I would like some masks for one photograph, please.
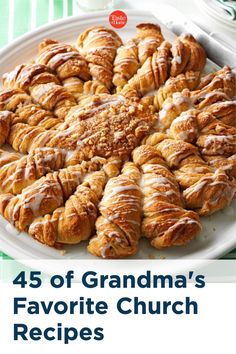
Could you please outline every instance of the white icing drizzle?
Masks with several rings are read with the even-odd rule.
[[[208,183],[210,187],[211,186],[221,186],[228,187],[222,191],[219,189],[217,194],[216,192],[214,196],[215,198],[215,204],[223,197],[229,198],[229,202],[230,202],[235,193],[236,189],[236,188],[228,184],[227,182],[218,180],[220,181],[215,180],[219,175],[225,176],[224,174],[220,174],[218,169],[216,170],[214,174],[211,176],[204,177],[197,182],[192,186],[185,190],[185,197],[189,198],[192,194],[199,193]],[[213,204],[213,200],[211,200],[211,204]]]
[[[52,57],[49,61],[47,65],[53,70],[56,70],[62,61],[65,62],[69,60],[69,59],[78,58],[76,59],[81,60],[81,56],[77,53],[73,51],[69,52],[63,53],[59,53]]]
[[[159,175],[154,175],[154,174],[150,176],[145,176],[143,180],[144,186],[153,186],[154,189],[156,185],[161,186],[166,186],[170,187],[171,186],[175,186],[173,182],[169,179],[163,176]]]
[[[100,50],[107,50],[108,48],[109,52],[111,49],[116,50],[115,39],[114,35],[104,30],[97,29],[93,29],[93,30],[89,32],[83,43],[83,47],[80,47],[80,52],[86,56],[88,54],[99,51]]]
[[[137,63],[137,62],[136,58],[132,57],[125,57],[121,58],[123,57],[119,58],[119,56],[116,60],[115,64],[116,66],[120,65],[124,65],[133,63]]]
[[[231,148],[236,146],[236,135],[228,134],[230,135],[213,135],[209,134],[211,135],[207,135],[204,141],[202,152],[204,154],[209,154],[209,149],[220,154],[224,154],[225,150],[230,146]],[[235,153],[236,151],[234,147]]]
[[[160,40],[153,37],[149,37],[151,38],[145,38],[139,42],[138,46],[139,50],[139,56],[142,57],[147,55],[148,48],[150,47],[157,48],[160,44]]]
[[[3,78],[5,81],[4,83],[6,87],[10,87],[14,86],[14,81],[15,81],[19,70],[19,66],[18,66],[13,70],[4,74],[3,77]]]
[[[236,135],[229,134],[227,135],[207,135],[206,140],[205,138],[205,143],[206,147],[211,144],[214,143],[218,142],[224,144],[228,144],[228,143],[232,145],[236,145]]]
[[[18,202],[14,206],[12,215],[14,220],[14,217],[19,211],[21,207],[26,208],[30,208],[33,213],[34,217],[40,216],[40,209],[42,202],[48,199],[58,199],[58,208],[61,203],[61,188],[57,182],[53,180],[49,180],[49,184],[46,183],[47,179],[46,176],[43,184],[32,189],[32,186],[25,189],[22,194],[17,195],[15,198],[18,198]],[[78,184],[82,183],[83,179],[85,179],[88,173],[83,174],[79,171],[73,171],[73,176],[76,177]],[[53,195],[49,195],[49,186],[53,191]],[[28,196],[28,193],[32,194]]]
[[[167,118],[168,120],[169,118],[169,114],[172,109],[175,108],[176,110],[177,115],[181,114],[183,112],[183,108],[185,110],[192,108],[192,102],[190,98],[185,96],[178,93],[174,93],[171,102],[164,103],[163,107],[162,108],[159,113],[159,119],[160,123]],[[182,107],[185,103],[186,107]]]
[[[32,94],[34,99],[38,102],[40,102],[42,101],[42,97],[47,94],[50,89],[56,86],[55,83],[51,82],[50,83],[37,85],[37,87],[33,89],[33,90]],[[47,100],[51,98],[50,95],[48,98],[47,95],[44,99],[46,104]]]
[[[10,118],[8,117],[11,116],[11,112],[10,112],[6,110],[7,111],[0,111],[0,119],[3,120]]]
[[[124,97],[120,95],[116,95],[118,96],[110,96],[107,98],[102,99],[98,102],[97,106],[95,102],[91,102],[81,107],[82,106],[75,107],[67,117],[66,121],[74,120],[76,118],[85,113],[89,113],[89,115],[91,115],[95,114],[101,110],[108,108],[111,106],[115,106],[120,104],[125,101]],[[95,106],[95,107],[92,106],[96,105]]]
[[[191,114],[192,113],[188,111],[184,111],[186,112],[183,112],[176,118],[175,119],[172,123],[172,125],[177,125],[175,124],[181,123],[185,121],[187,121],[193,117]]]
[[[19,199],[18,200],[13,209],[13,213],[12,214],[14,220],[14,217],[19,211],[22,207],[26,209],[30,209],[33,213],[34,217],[40,216],[39,215],[39,213],[40,207],[43,201],[47,199],[51,199],[53,197],[49,195],[48,194],[48,186],[46,185],[42,185],[37,189],[33,190],[33,193],[29,196],[27,197],[28,188],[25,190],[27,191],[15,197]],[[54,181],[52,184],[52,188],[54,188],[58,190],[59,196],[60,194],[60,190],[58,186]],[[56,192],[54,197],[55,199],[56,194]]]
[[[80,87],[81,86],[81,82],[77,81],[71,81],[67,82],[63,82],[63,86],[66,87],[72,87],[75,86],[73,87],[79,86]]]
[[[177,55],[173,57],[172,62],[172,63],[176,63],[175,62],[180,65],[182,63],[182,59],[181,56]]]
[[[110,244],[107,244],[107,245],[100,247],[100,253],[102,258],[106,258],[106,251],[111,247]]]
[[[187,217],[183,217],[183,218],[176,220],[178,221],[167,230],[170,231],[173,229],[175,230],[175,235],[173,239],[172,238],[172,242],[175,242],[180,236],[181,238],[182,232],[183,234],[183,230],[184,229],[180,228],[177,233],[176,231],[176,227],[177,225],[181,225],[186,226],[190,224],[195,224],[199,226],[201,230],[201,226],[200,222],[194,219]]]
[[[196,137],[198,133],[197,125],[192,124],[192,127],[190,123],[188,126],[184,125],[181,128],[181,124],[189,121],[191,124],[191,120],[194,118],[191,114],[191,111],[189,114],[188,111],[184,112],[178,117],[173,120],[171,124],[171,128],[170,128],[173,132],[175,139],[179,139],[184,141],[188,141],[192,136]],[[177,129],[183,129],[181,130],[177,131],[179,130]],[[180,127],[177,126],[180,125]]]
[[[168,162],[172,165],[178,166],[178,165],[182,159],[187,158],[185,157],[189,156],[190,152],[186,149],[186,151],[184,152],[179,151],[175,151],[171,154],[169,154],[167,158]]]

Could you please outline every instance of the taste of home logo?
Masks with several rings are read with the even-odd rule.
[[[127,21],[127,16],[124,12],[120,10],[117,10],[113,12],[109,15],[109,21],[110,23],[113,27],[118,29],[122,28],[126,25]]]

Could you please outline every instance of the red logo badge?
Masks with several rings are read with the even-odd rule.
[[[112,12],[109,17],[109,21],[111,25],[115,28],[119,29],[124,27],[127,23],[127,16],[124,12],[120,10],[115,10],[117,11]]]

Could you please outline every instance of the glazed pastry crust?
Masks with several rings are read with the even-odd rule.
[[[66,244],[77,244],[89,238],[94,231],[95,223],[98,215],[98,211],[97,207],[102,194],[103,189],[107,179],[105,173],[101,171],[91,173],[82,184],[78,186],[74,194],[66,201],[65,206],[55,209],[52,214],[48,214],[42,217],[36,218],[34,222],[30,225],[29,231],[29,235],[37,239],[37,240],[50,246],[54,246],[59,243]]]
[[[173,56],[171,68],[171,76],[176,76],[183,72],[191,71],[202,71],[206,63],[206,54],[204,48],[195,39],[191,34],[185,34],[177,37],[172,47],[172,52]]]
[[[64,87],[60,85],[60,82],[57,77],[47,66],[40,64],[31,64],[25,65],[23,64],[18,66],[11,72],[7,73],[3,75],[3,85],[5,88],[20,89],[31,95],[34,101],[41,105],[44,109],[54,111],[55,115],[60,118],[64,118],[69,109],[77,103],[74,98]]]
[[[30,185],[35,181],[50,172],[56,171],[64,167],[66,158],[66,152],[62,150],[50,148],[43,148],[41,149],[36,149],[34,154],[30,154],[17,159],[11,163],[7,164],[1,168],[0,173],[0,193],[10,193],[16,195],[22,192],[22,190]]]
[[[229,205],[235,195],[236,187],[235,181],[226,174],[224,170],[211,168],[199,155],[197,148],[191,144],[180,140],[174,140],[169,138],[165,134],[155,133],[144,140],[145,144],[155,146],[170,168],[172,169],[183,192],[184,201],[187,208],[197,211],[199,215],[209,215]]]
[[[141,65],[145,62],[147,58],[151,57],[164,40],[164,38],[162,34],[160,26],[157,24],[145,23],[141,23],[136,26],[137,33],[133,39],[136,44],[137,44],[138,48],[138,55],[139,61]]]
[[[63,120],[56,117],[49,111],[44,109],[34,102],[30,96],[20,89],[7,89],[0,91],[0,110],[6,110],[16,113],[12,116],[11,125],[18,123],[24,123],[28,124],[32,126],[40,126],[46,129],[57,128],[61,124]]]
[[[97,256],[104,258],[121,258],[133,255],[137,252],[141,229],[141,192],[138,184],[140,177],[140,173],[137,168],[133,163],[129,162],[124,165],[122,174],[117,177],[110,179],[107,184],[105,189],[103,198],[100,204],[99,209],[101,216],[97,219],[96,226],[96,233],[95,237],[91,239],[88,247],[88,251]]]
[[[176,118],[183,112],[194,109],[202,110],[213,115],[224,123],[235,126],[235,120],[236,109],[235,102],[230,100],[229,96],[227,96],[225,92],[216,90],[210,91],[207,87],[200,90],[191,91],[186,88],[181,92],[175,92],[167,97],[162,104],[162,106],[159,112],[159,118],[158,127],[161,131],[165,131],[170,128],[172,122]],[[159,97],[157,95],[157,102]],[[154,98],[154,104],[156,102]]]
[[[216,155],[212,156],[210,155],[206,155],[202,154],[203,157],[206,162],[211,166],[217,169],[225,170],[224,171],[228,174],[233,177],[236,177],[236,154],[233,155],[229,157],[227,157],[220,155]]]
[[[11,163],[19,159],[20,159],[20,155],[19,154],[10,152],[0,149],[0,168],[2,168],[2,167]]]
[[[201,229],[200,221],[198,216],[195,212],[184,210],[181,196],[177,182],[174,175],[169,170],[166,163],[157,150],[152,146],[144,145],[133,150],[133,161],[140,166],[142,173],[141,183],[143,196],[143,212],[144,216],[142,224],[142,234],[150,240],[152,246],[156,248],[162,248],[174,246],[179,246],[190,242],[198,233]]]
[[[236,77],[229,66],[225,66],[225,67],[213,73],[207,75],[202,78],[199,87],[200,90],[205,89],[203,90],[208,90],[208,92],[218,89],[219,90],[220,89],[224,92],[225,92],[228,97],[233,98],[236,94]]]
[[[59,79],[64,80],[71,77],[77,77],[85,81],[90,80],[90,75],[87,63],[86,61],[77,50],[70,45],[64,44],[54,40],[47,39],[39,44],[38,56],[36,59],[36,63],[45,65],[51,69],[51,70],[56,72]]]
[[[137,74],[132,77],[124,87],[120,93],[127,97],[137,96],[141,97],[142,96],[150,91],[157,89],[165,82],[169,75],[170,61],[169,62],[171,45],[168,41],[164,41],[153,55],[147,59],[138,71]]]
[[[49,173],[36,181],[26,188],[22,190],[22,193],[15,196],[12,193],[0,194],[0,213],[20,231],[27,231],[30,225],[37,217],[52,213],[56,208],[63,206],[65,202],[75,191],[78,186],[82,183],[83,179],[87,173],[95,171],[101,168],[100,162],[94,161],[84,162],[81,164],[67,167],[56,172]]]
[[[224,171],[228,171],[233,176],[235,172],[235,160],[233,156],[230,160],[229,157],[236,154],[236,130],[235,126],[226,125],[221,121],[221,116],[217,115],[220,119],[216,119],[208,110],[203,111],[195,110],[189,110],[184,112],[178,117],[174,119],[170,127],[169,132],[170,137],[192,143],[196,145],[204,158],[217,168],[223,168]],[[212,156],[212,159],[206,159],[206,156]],[[228,112],[228,105],[226,105],[226,109]],[[215,160],[214,156],[219,158]]]
[[[9,135],[10,131],[10,126],[11,128],[13,114],[11,112],[7,111],[0,111],[0,147],[5,143]]]
[[[113,83],[117,88],[117,92],[120,92],[123,87],[128,83],[129,79],[136,73],[140,66],[140,64],[138,58],[138,48],[134,41],[130,41],[125,44],[126,45],[119,47],[117,50],[117,54],[114,63],[114,70]]]
[[[117,49],[122,45],[122,41],[116,32],[103,26],[96,26],[89,28],[82,33],[81,33],[77,41],[77,44],[80,51],[84,56],[89,63],[89,68],[93,79],[99,81],[105,85],[109,90],[112,88],[113,68],[113,64],[116,54]]]
[[[205,111],[211,114],[222,122],[228,125],[232,126],[236,126],[236,101],[225,101],[223,102],[218,102],[211,105],[206,108]]]
[[[175,77],[170,77],[165,83],[162,87],[160,87],[154,97],[154,105],[158,110],[162,108],[165,101],[168,97],[172,97],[174,93],[178,92],[182,92],[184,89],[188,89],[191,91],[197,88],[198,85],[200,81],[200,72],[196,71],[187,71],[187,72],[183,74],[183,73],[180,74]]]

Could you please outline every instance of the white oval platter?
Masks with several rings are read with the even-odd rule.
[[[150,246],[146,240],[141,240],[140,247],[140,251],[133,259],[212,259],[220,257],[235,247],[236,247],[236,202],[234,201],[228,208],[209,217],[202,218],[203,230],[199,236],[188,245],[164,250],[156,250]],[[82,31],[92,25],[104,25],[109,27],[109,12],[101,12],[60,20],[45,26],[21,37],[3,49],[0,54],[0,78],[4,72],[10,70],[20,63],[29,62],[37,54],[37,47],[40,41],[46,38],[56,39],[68,43],[73,43]],[[38,243],[24,233],[19,233],[2,218],[0,218],[0,250],[6,253],[15,259],[93,259],[95,258],[86,251],[86,243],[71,247],[66,247],[65,253]],[[133,36],[135,32],[135,27],[138,23],[145,22],[157,22],[156,18],[149,12],[132,11],[127,10],[128,22],[124,28],[118,31],[119,35],[125,40]],[[174,39],[175,35],[168,30],[165,26],[161,26],[165,37],[170,41]]]

